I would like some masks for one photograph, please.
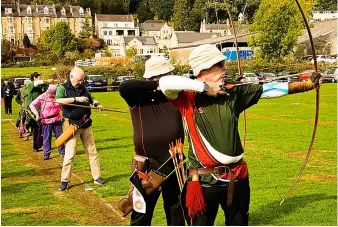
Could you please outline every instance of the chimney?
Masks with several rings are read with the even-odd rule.
[[[20,17],[21,12],[20,9],[20,4],[18,0],[16,6],[17,4],[17,11]]]
[[[73,16],[73,10],[72,5],[69,5],[71,15]]]
[[[56,14],[56,10],[55,5],[53,2],[52,6],[54,13],[55,14]]]
[[[86,9],[88,16],[91,16],[91,9],[89,8]]]
[[[38,4],[36,2],[36,13],[38,13]]]

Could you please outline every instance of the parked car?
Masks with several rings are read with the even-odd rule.
[[[312,55],[307,55],[302,57],[298,60],[306,61],[310,61],[314,58],[313,57]]]
[[[191,69],[186,73],[181,76],[189,78],[194,77],[193,70]]]
[[[119,85],[124,81],[130,80],[134,80],[136,79],[135,76],[118,76],[112,83],[112,85],[111,83],[112,89],[113,91],[118,90]]]
[[[260,73],[255,73],[257,74],[259,78],[258,78],[260,83],[265,83],[273,81],[277,77],[274,73],[262,72],[258,72]]]
[[[31,80],[28,78],[15,78],[14,77],[13,82],[15,89],[16,93],[21,87],[23,87],[25,79],[26,80]]]
[[[323,78],[323,82],[329,82],[336,83],[338,80],[338,67],[334,67],[329,69],[323,73],[322,74]]]
[[[256,84],[260,83],[260,79],[259,76],[254,73],[247,72],[243,74],[243,77],[248,81],[246,82],[253,83],[258,83]]]
[[[321,62],[336,63],[337,61],[337,59],[328,55],[318,55],[317,58],[317,62]],[[313,59],[311,60],[312,64],[314,62]]]
[[[280,77],[284,77],[285,78],[281,78],[277,79],[277,81],[284,82],[299,82],[300,80],[299,75],[297,76],[291,76],[291,75],[296,74],[298,73],[294,72],[291,72],[285,71],[287,72],[281,72],[277,74],[277,78]],[[288,76],[290,75],[290,77],[285,77],[283,76]]]
[[[299,81],[308,80],[311,76],[314,71],[315,73],[315,70],[307,70],[303,71],[301,75],[299,77]]]
[[[89,91],[107,91],[107,81],[105,79],[102,75],[87,75],[85,79],[85,85]]]

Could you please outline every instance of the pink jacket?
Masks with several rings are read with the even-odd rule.
[[[47,93],[47,91],[36,98],[30,105],[30,107],[32,111],[35,115],[38,113],[35,107],[40,105],[40,113],[41,123],[44,124],[50,124],[61,121],[60,108],[58,104],[51,102],[56,100],[54,99],[56,98],[50,98]]]

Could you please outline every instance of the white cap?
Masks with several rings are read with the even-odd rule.
[[[209,44],[205,44],[197,47],[190,53],[189,58],[189,64],[192,70],[193,70],[194,76],[198,76],[199,72],[203,70],[211,68],[215,64],[225,60],[226,59],[223,53],[214,45]]]
[[[145,64],[145,72],[143,76],[143,77],[147,79],[152,77],[157,76],[168,73],[174,70],[175,68],[171,65],[170,61],[163,56],[154,56],[147,60]]]

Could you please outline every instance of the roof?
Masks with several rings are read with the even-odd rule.
[[[166,22],[164,21],[159,20],[157,21],[153,20],[149,20],[145,22],[140,24],[140,31],[158,31],[164,26]]]
[[[101,14],[96,14],[96,19],[99,21],[106,21],[123,22],[134,22],[133,17],[132,19],[132,15],[113,15],[109,14],[111,15]]]
[[[191,43],[197,41],[206,39],[214,37],[217,37],[221,34],[217,33],[207,33],[189,32],[175,32],[176,36],[178,40],[178,43]]]
[[[206,30],[220,30],[218,29],[223,30],[228,29],[228,25],[226,24],[206,24]]]
[[[17,10],[17,6],[12,4],[1,4],[1,16],[19,16],[19,14]],[[12,9],[12,13],[5,13],[5,8],[10,8]]]
[[[134,39],[136,39],[142,43],[142,45],[157,45],[154,37],[152,36],[125,36],[123,37],[126,44],[127,46],[128,44],[128,43]]]

